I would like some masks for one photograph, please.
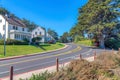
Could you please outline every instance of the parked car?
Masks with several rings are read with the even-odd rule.
[[[95,42],[95,46],[99,47],[99,42]]]
[[[49,40],[48,43],[51,44],[55,44],[57,42],[54,40]]]

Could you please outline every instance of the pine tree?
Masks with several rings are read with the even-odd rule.
[[[79,13],[80,13],[78,18],[78,22],[77,24],[81,25],[78,27],[80,32],[83,31],[83,32],[86,31],[89,35],[89,33],[94,35],[94,37],[95,37],[99,40],[100,44],[100,47],[104,48],[104,43],[105,39],[111,35],[114,28],[115,28],[119,21],[118,22],[118,18],[120,15],[120,0],[89,0],[87,4],[80,9],[79,8]],[[77,28],[76,25],[75,27]],[[84,28],[81,28],[82,27]]]

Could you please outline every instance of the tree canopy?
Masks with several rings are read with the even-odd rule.
[[[65,43],[69,42],[70,38],[70,36],[68,32],[64,32],[62,36],[60,38],[60,42]]]
[[[79,10],[78,22],[77,23],[71,30],[70,33],[73,35],[79,34],[78,35],[84,34],[84,32],[87,32],[87,34],[93,34],[94,36],[95,37],[100,40],[98,41],[101,43],[101,47],[105,46],[104,45],[104,42],[105,38],[109,37],[112,33],[113,35],[113,31],[119,22],[118,17],[120,17],[120,0],[89,0],[88,3],[81,8]]]
[[[58,40],[58,36],[57,32],[49,28],[47,31],[49,35],[50,34],[55,40]]]
[[[29,31],[31,31],[37,27],[39,26],[33,22],[30,21],[24,18],[22,19],[21,19],[24,24],[29,28]]]
[[[4,8],[2,7],[0,7],[0,14],[5,15],[6,14],[10,14],[10,12]]]

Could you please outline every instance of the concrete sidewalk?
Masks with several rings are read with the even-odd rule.
[[[37,74],[42,73],[46,71],[51,72],[49,73],[57,71],[56,70],[56,66],[54,66],[56,65],[52,66],[42,69],[32,71],[20,74],[14,75],[14,80],[19,80],[20,78],[24,79],[29,78],[34,74],[36,75]],[[62,68],[68,65],[69,65],[70,62],[66,62],[68,63],[61,64],[60,63],[59,68]],[[84,59],[91,62],[92,61],[94,61],[94,57],[89,57],[87,58]],[[0,79],[1,80],[10,80],[9,77],[10,76],[3,78]],[[77,59],[78,59],[78,58],[77,57]]]

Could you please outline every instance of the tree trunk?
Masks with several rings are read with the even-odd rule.
[[[101,36],[99,42],[99,43],[100,48],[104,48],[103,49],[105,48],[104,38],[105,37]]]

